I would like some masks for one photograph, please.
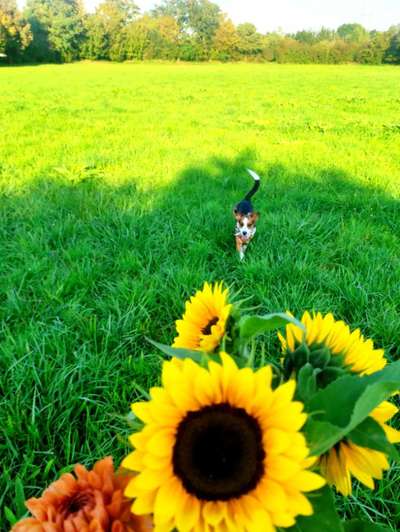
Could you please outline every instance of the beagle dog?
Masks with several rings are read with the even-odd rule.
[[[236,242],[236,248],[239,254],[240,260],[243,260],[247,246],[254,236],[256,232],[256,223],[259,217],[259,212],[254,211],[251,199],[260,187],[260,178],[254,171],[247,169],[248,173],[254,178],[254,184],[252,188],[240,202],[234,208],[233,213],[236,220],[236,224],[234,234]]]

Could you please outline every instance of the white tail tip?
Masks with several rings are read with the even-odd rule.
[[[259,178],[258,174],[253,171],[249,169],[247,169],[247,172],[252,176],[255,181],[260,181],[260,176]]]

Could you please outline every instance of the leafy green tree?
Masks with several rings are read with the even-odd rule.
[[[81,46],[84,36],[83,13],[82,6],[78,0],[52,0],[52,21],[49,32],[49,40],[59,56],[62,62],[68,62],[79,59]]]
[[[309,45],[316,43],[318,39],[317,34],[311,31],[310,31],[302,30],[304,31],[299,31],[292,37],[296,40],[305,44],[311,44]]]
[[[357,23],[353,23],[349,24],[344,24],[340,26],[337,30],[338,36],[344,40],[353,43],[360,43],[365,42],[368,38],[368,33],[366,29],[361,25]]]
[[[400,25],[398,26],[393,26],[388,30],[387,35],[389,38],[389,43],[387,48],[384,54],[384,62],[389,63],[400,64]]]
[[[211,49],[216,32],[219,26],[221,12],[219,6],[208,0],[165,0],[153,10],[153,16],[166,16],[173,17],[176,21],[179,27],[182,40],[181,56],[190,56],[197,60],[202,59],[207,59],[210,55]]]
[[[177,59],[179,56],[179,43],[180,35],[178,23],[173,17],[167,16],[156,17],[154,21],[154,27],[150,36],[151,42],[151,54],[153,58],[168,59]]]
[[[49,31],[51,23],[51,9],[49,0],[28,0],[25,9],[25,13],[30,25],[32,33],[32,40],[26,51],[26,57],[28,61],[39,62],[53,62],[59,59],[49,40]]]
[[[126,27],[124,34],[125,38],[126,59],[144,60],[146,56],[146,52],[149,48],[151,43],[151,35],[154,29],[154,19],[149,16],[145,15],[130,23],[127,27]]]
[[[341,39],[337,39],[335,40],[326,40],[317,42],[310,47],[310,60],[312,63],[327,64],[335,64],[345,62],[353,61],[354,45],[346,42]]]
[[[125,57],[124,37],[127,26],[134,21],[139,12],[137,5],[132,0],[106,0],[98,6],[94,14],[86,18],[86,41],[83,48],[83,55],[88,58],[93,59],[100,59],[123,60]]]
[[[358,51],[358,45],[350,42],[345,41],[341,39],[338,39],[334,41],[333,40],[330,52],[330,62],[335,64],[352,62],[356,60],[356,56]]]
[[[124,35],[126,54],[127,59],[134,59],[138,60],[149,59],[176,59],[179,54],[179,28],[175,19],[169,16],[160,16],[155,18],[147,15],[144,15],[130,24],[126,29]]]
[[[249,23],[242,23],[237,26],[237,33],[239,37],[239,41],[238,48],[241,55],[246,56],[256,56],[261,54],[263,49],[263,38],[261,34],[257,32],[256,28],[253,24]]]
[[[374,31],[370,33],[370,38],[365,44],[359,51],[356,58],[358,62],[366,64],[380,64],[384,61],[385,54],[390,45],[390,35],[386,32],[382,32]]]
[[[272,32],[267,34],[263,38],[263,45],[262,56],[265,61],[277,61],[278,53],[282,41],[285,37],[280,33],[276,32]]]
[[[320,41],[310,45],[300,42],[295,39],[285,36],[276,42],[275,57],[276,61],[282,63],[334,63],[332,64],[355,61],[354,60],[359,49],[359,45],[339,39]]]
[[[82,41],[84,37],[83,12],[82,5],[79,0],[28,0],[26,10],[26,15],[31,25],[33,37],[32,43],[27,52],[29,59],[35,61],[52,61],[67,62],[79,59]]]
[[[187,31],[189,27],[190,13],[189,4],[191,3],[187,0],[162,0],[162,2],[152,10],[152,16],[157,17],[167,16],[175,19],[178,25],[181,32]]]
[[[208,59],[213,40],[220,23],[220,14],[221,14],[219,6],[208,0],[199,0],[195,1],[189,2],[190,7],[189,12],[190,20],[189,18],[190,25],[195,34],[197,40],[204,51],[204,57]]]
[[[326,41],[332,41],[336,39],[337,35],[336,31],[328,28],[322,27],[321,29],[316,35],[317,42]]]
[[[109,51],[110,45],[107,31],[102,19],[96,13],[92,14],[86,15],[84,22],[85,34],[85,38],[82,44],[81,56],[87,59],[96,60],[100,60],[109,59]]]
[[[240,38],[235,26],[230,19],[223,17],[220,22],[219,26],[214,36],[213,45],[213,58],[223,61],[230,61],[238,58],[238,49],[240,41]]]
[[[275,53],[276,55],[276,61],[279,63],[310,63],[310,47],[288,36],[281,39],[278,45]]]
[[[31,30],[29,25],[18,10],[17,5],[15,0],[0,0],[0,54],[5,55],[8,63],[13,63],[21,60],[23,52],[30,42],[32,38]]]
[[[179,59],[185,61],[199,61],[204,60],[205,56],[203,48],[194,35],[183,34],[180,38],[179,51]]]

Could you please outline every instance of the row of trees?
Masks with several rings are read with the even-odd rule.
[[[222,13],[218,5],[208,0],[164,0],[149,13],[141,14],[133,0],[103,0],[93,14],[86,13],[81,0],[28,0],[23,12],[18,11],[16,0],[0,0],[0,60],[11,63],[26,62],[68,62],[80,59],[123,61],[132,60],[158,59],[200,61],[213,59],[225,61],[248,60],[305,63],[327,63],[356,62],[373,64],[388,63],[400,63],[400,26],[394,26],[384,32],[373,31],[369,32],[359,24],[344,24],[336,30],[322,28],[319,32],[303,31],[290,35],[278,33],[260,34],[252,23],[235,24]]]

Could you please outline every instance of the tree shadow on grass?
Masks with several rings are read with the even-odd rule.
[[[3,463],[8,464],[4,475],[0,503],[15,510],[15,477],[20,478],[27,487],[27,497],[38,493],[66,464],[93,460],[111,452],[118,461],[127,450],[124,436],[129,431],[124,416],[131,401],[156,381],[159,360],[145,340],[145,335],[168,344],[174,335],[174,320],[182,314],[185,300],[206,281],[223,280],[265,312],[290,309],[297,314],[308,308],[329,311],[370,335],[395,358],[399,356],[400,254],[400,211],[398,201],[380,189],[363,186],[337,168],[315,169],[300,175],[276,164],[265,169],[252,151],[245,151],[233,160],[215,158],[200,166],[187,167],[169,186],[155,190],[142,190],[134,183],[112,188],[94,175],[75,182],[64,180],[40,180],[19,193],[3,195],[0,210],[0,239],[3,252],[1,283],[1,382],[5,402],[0,421],[6,432]],[[249,248],[244,264],[239,262],[234,248],[232,207],[252,186],[251,178],[244,172],[248,166],[262,175],[261,188],[253,200],[261,215],[256,238]]]

